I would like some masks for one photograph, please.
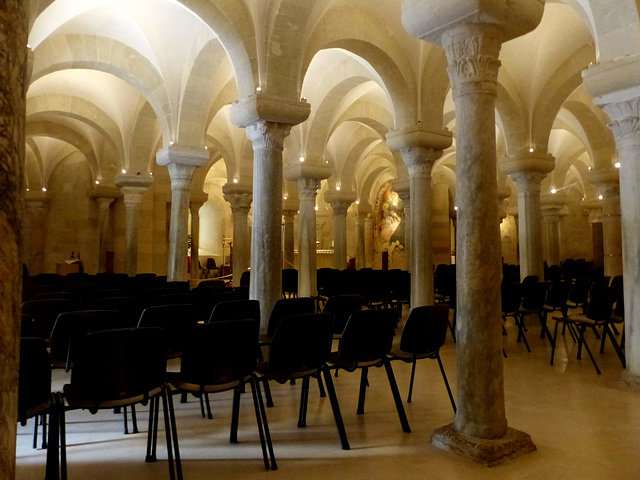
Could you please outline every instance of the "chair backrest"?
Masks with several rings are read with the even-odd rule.
[[[535,284],[539,282],[539,276],[537,275],[528,275],[523,279],[521,283],[522,283],[525,289],[527,289],[530,285]]]
[[[52,299],[48,300],[33,300],[22,303],[22,314],[26,314],[32,316],[34,320],[35,335],[46,341],[50,339],[51,332],[59,313],[77,310],[78,306],[73,300],[65,299]]]
[[[333,317],[327,313],[311,313],[291,316],[282,318],[279,323],[272,340],[269,355],[269,370],[284,377],[315,371],[322,367],[327,361],[331,350]]]
[[[168,281],[170,282],[166,282],[166,288],[170,288],[178,290],[178,293],[189,293],[190,291],[190,286],[188,281]]]
[[[575,304],[580,305],[586,303],[589,293],[590,288],[593,280],[589,277],[580,277],[571,285],[569,293],[569,300]]]
[[[111,298],[103,298],[93,301],[90,305],[90,309],[97,310],[116,310],[120,313],[121,319],[121,325],[131,328],[137,326],[143,307],[141,303],[137,298],[131,297],[115,297]]]
[[[521,283],[512,283],[508,281],[502,282],[501,289],[501,306],[503,315],[509,314],[513,314],[518,311],[522,300],[523,287]]]
[[[208,280],[203,280],[198,283],[197,288],[219,287],[224,288],[225,288],[225,281],[222,279],[210,279]]]
[[[449,305],[435,305],[433,306],[426,306],[414,307],[410,312],[402,332],[400,347],[401,350],[409,353],[418,354],[432,352],[437,352],[444,343],[446,338],[448,325]]]
[[[530,283],[526,286],[523,282],[523,290],[522,307],[528,310],[537,310],[541,309],[545,302],[548,285],[546,282],[538,282],[534,283]]]
[[[196,305],[196,300],[195,296],[190,293],[181,293],[179,294],[173,294],[160,296],[156,298],[154,304],[157,305],[184,304]]]
[[[617,298],[617,289],[614,287],[601,287],[592,290],[588,305],[586,314],[588,318],[600,322],[608,322],[611,318],[611,314],[613,309],[613,305]]]
[[[250,272],[248,271],[246,271],[242,273],[240,281],[240,286],[250,286]]]
[[[82,310],[71,312],[63,312],[58,317],[51,332],[50,349],[51,363],[53,366],[69,368],[74,360],[69,356],[70,349],[70,344],[75,342],[87,333],[105,330],[122,328],[121,317],[118,311],[112,310]]]
[[[282,289],[283,295],[288,294],[293,295],[297,295],[298,289],[298,270],[292,268],[282,269]]]
[[[383,358],[390,351],[393,340],[395,323],[398,319],[394,309],[380,309],[378,310],[363,310],[352,313],[344,329],[339,349],[340,357],[347,361],[356,362],[368,362]]]
[[[51,397],[51,370],[49,356],[43,339],[34,337],[23,337],[20,342],[20,357],[19,376],[18,399],[18,420],[24,426],[28,417],[28,411],[49,401]]]
[[[103,331],[86,334],[72,345],[74,364],[71,375],[70,390],[74,397],[95,403],[97,408],[99,403],[105,401],[122,400],[148,393],[164,384],[167,357],[163,331],[159,328],[141,328],[139,329],[123,329]]]
[[[271,337],[273,336],[281,319],[285,317],[310,313],[315,313],[315,299],[310,297],[301,297],[295,298],[281,299],[277,301],[270,315],[267,330],[267,335]]]
[[[89,304],[92,305],[98,301],[106,298],[125,297],[137,297],[136,293],[131,289],[117,288],[111,289],[105,289],[95,290],[92,295]]]
[[[187,336],[184,347],[181,365],[180,377],[182,381],[198,385],[221,385],[241,380],[255,370],[257,362],[258,337],[259,325],[253,320],[248,319],[212,323],[196,326]]]
[[[570,286],[568,282],[564,281],[558,281],[555,283],[553,283],[550,289],[547,294],[546,304],[552,307],[556,308],[560,308],[565,307],[569,296]]]
[[[195,305],[183,304],[175,304],[171,305],[151,306],[143,310],[138,323],[138,328],[153,327],[163,328],[164,334],[169,356],[175,356],[181,353],[187,336],[197,323],[197,313]]]
[[[39,293],[34,296],[34,300],[60,299],[67,299],[75,302],[79,309],[82,299],[79,293],[73,292],[46,292],[44,293]]]
[[[346,295],[338,295],[331,297],[329,297],[324,306],[323,313],[329,313],[333,315],[333,334],[341,334],[351,314],[356,311],[362,310],[365,300],[364,296],[357,294],[348,294]]]
[[[209,269],[216,269],[217,267],[216,262],[214,258],[208,258],[206,264],[206,268]]]
[[[245,299],[241,300],[232,300],[219,302],[214,307],[209,319],[209,323],[224,321],[228,321],[244,319],[250,319],[255,320],[259,325],[260,321],[260,308],[258,300],[250,300]]]

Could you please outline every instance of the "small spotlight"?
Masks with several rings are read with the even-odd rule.
[[[170,141],[169,143],[170,145],[174,145],[174,141]]]
[[[552,190],[551,188],[551,193],[554,194],[558,191],[554,188]]]
[[[148,175],[153,176],[153,173],[151,172],[148,173],[150,174]]]
[[[288,198],[287,194],[286,196],[285,194],[283,197],[284,200],[287,200]]]
[[[304,156],[301,156],[300,155],[299,160],[301,163],[305,161],[305,157]]]
[[[340,191],[341,187],[339,185],[337,186],[336,187],[336,191]]]
[[[31,50],[31,46],[28,42],[26,46],[29,50]]]
[[[31,190],[28,188],[26,188],[26,191],[28,192]]]
[[[257,87],[256,90],[256,92],[261,92],[262,91],[261,87]]]
[[[360,203],[359,199],[358,201],[357,199],[355,203],[357,204],[355,205],[357,205],[361,204]]]
[[[314,208],[317,212],[318,210],[318,206],[315,206]]]
[[[603,199],[603,195],[600,194],[598,197],[599,200],[602,200]]]
[[[208,150],[208,146],[204,146],[204,149],[207,150]]]
[[[621,167],[621,163],[619,162],[617,162],[614,164],[615,168],[619,169]]]
[[[238,183],[238,179],[236,178],[234,178],[233,181],[234,184],[237,184]]]
[[[588,171],[591,171],[591,167],[588,167]]]
[[[458,209],[458,207],[456,206],[454,206],[454,210],[457,211]]]
[[[99,185],[100,183],[99,179],[98,181],[97,179],[95,182],[96,185]]]
[[[530,153],[533,153],[534,152],[534,148],[532,147],[530,147],[529,150]]]
[[[47,188],[43,187],[42,190],[44,192],[48,191],[47,190]]]
[[[123,169],[121,170],[122,174],[126,174],[127,173],[126,169]]]

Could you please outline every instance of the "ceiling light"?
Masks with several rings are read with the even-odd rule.
[[[357,204],[355,205],[357,205],[361,204],[360,203],[359,199],[358,201],[357,199],[355,203]]]
[[[558,191],[554,188],[552,188],[551,191],[552,194],[554,194]]]
[[[338,185],[337,187],[336,185],[336,190],[339,191],[340,191],[341,187]]]
[[[288,198],[287,194],[286,196],[285,194],[283,197],[284,200],[287,200]]]
[[[318,210],[318,206],[316,206],[313,208],[317,211]]]
[[[43,192],[46,192],[47,190],[44,186],[42,189]]]
[[[457,211],[458,209],[458,207],[456,206],[454,206],[454,210]]]
[[[26,191],[28,192],[31,190],[28,188],[26,188]]]
[[[256,90],[256,92],[261,92],[262,91],[261,87],[257,87]]]
[[[204,146],[204,149],[207,150],[208,150],[208,146]]]
[[[534,148],[532,147],[530,147],[529,150],[530,153],[533,153],[534,152]]]
[[[238,179],[236,178],[234,178],[233,181],[234,184],[237,184],[238,183]]]
[[[305,157],[304,156],[300,156],[299,159],[300,162],[304,162],[305,161]]]
[[[615,168],[619,169],[621,165],[621,163],[619,162],[617,162],[614,164]]]
[[[99,179],[98,181],[97,179],[95,182],[96,185],[99,185],[100,183]]]
[[[122,174],[126,174],[127,173],[126,169],[123,169],[121,170]]]
[[[174,145],[174,141],[170,141],[169,143],[170,145]]]
[[[599,200],[602,200],[603,199],[603,195],[601,193],[598,197]]]

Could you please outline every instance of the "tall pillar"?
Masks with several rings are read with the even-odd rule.
[[[404,208],[402,220],[405,224],[404,227],[405,231],[404,240],[405,262],[405,270],[411,271],[411,204],[410,200],[411,198],[410,181],[407,179],[396,179],[393,183],[393,190],[397,193],[399,198],[403,201]]]
[[[434,290],[432,238],[432,202],[431,173],[434,163],[442,154],[444,149],[451,145],[452,139],[450,132],[430,132],[419,126],[408,129],[395,131],[387,134],[386,141],[391,150],[398,151],[409,171],[410,187],[410,203],[411,259],[410,263],[411,279],[411,307],[434,305]]]
[[[190,194],[192,179],[197,167],[205,165],[209,159],[209,152],[204,149],[172,145],[157,152],[156,157],[157,164],[161,166],[167,166],[170,174],[172,192],[168,263],[167,276],[167,281],[187,281],[188,277],[187,270],[188,246],[188,222]]]
[[[0,399],[0,475],[1,480],[15,480],[16,433],[17,427],[20,313],[22,277],[22,262],[21,239],[23,212],[23,179],[24,153],[25,91],[27,44],[27,2],[10,0],[0,3],[0,46],[2,53],[0,60],[0,113],[2,128],[0,132],[0,183],[2,187],[0,197],[0,313]]]
[[[431,185],[432,191],[431,236],[432,236],[432,262],[434,266],[451,263],[451,229],[450,214],[453,209],[450,205],[449,196],[449,188],[447,184],[440,183]]]
[[[594,265],[604,268],[604,240],[602,214],[602,202],[598,200],[592,200],[583,202],[584,211],[588,218],[591,229],[593,257],[592,258]]]
[[[366,268],[368,266],[366,254],[366,238],[365,227],[366,221],[372,210],[370,205],[366,204],[361,201],[359,205],[358,205],[356,221],[356,269]]]
[[[458,407],[454,422],[435,431],[432,440],[434,444],[488,465],[494,465],[536,449],[530,437],[526,434],[507,427],[504,404],[500,287],[502,275],[501,260],[501,245],[498,221],[495,127],[495,107],[497,91],[497,79],[500,62],[498,58],[502,42],[530,31],[539,23],[543,12],[544,3],[529,3],[526,9],[494,9],[495,4],[476,1],[440,1],[435,9],[433,0],[417,0],[403,3],[403,23],[410,32],[421,38],[442,44],[445,49],[456,112],[457,173],[458,177],[457,201],[457,377]],[[471,23],[474,19],[483,19],[494,23]]]
[[[98,272],[102,273],[106,272],[107,252],[111,241],[110,234],[110,222],[111,212],[110,207],[114,200],[120,196],[121,192],[115,187],[100,185],[93,189],[90,195],[97,203],[99,210],[98,224],[99,230],[98,263]]]
[[[374,254],[374,235],[373,220],[370,213],[364,220],[364,239],[365,267],[372,267],[375,261]]]
[[[565,213],[561,211],[568,201],[568,196],[559,192],[555,193],[548,193],[541,196],[541,213],[543,220],[547,242],[546,261],[548,265],[560,265],[561,261],[560,252],[560,219]]]
[[[517,185],[517,190],[519,217],[519,245],[520,275],[522,279],[530,275],[537,275],[541,282],[544,278],[544,273],[542,239],[542,221],[540,195],[540,185],[545,176],[555,168],[555,158],[548,154],[527,151],[519,153],[500,162],[500,168],[503,173],[510,175]]]
[[[298,269],[298,293],[300,297],[317,296],[317,271],[316,238],[317,231],[316,220],[316,200],[317,192],[321,187],[321,181],[329,177],[332,173],[330,167],[315,165],[311,165],[308,158],[304,164],[295,164],[286,168],[284,174],[286,179],[297,182],[297,190],[299,201],[299,211],[298,224],[299,228]]]
[[[138,248],[138,235],[139,213],[143,195],[147,189],[153,182],[153,177],[124,174],[116,177],[115,184],[122,191],[125,208],[125,253],[124,270],[128,275],[133,276],[137,274]]]
[[[252,201],[252,189],[251,185],[243,184],[225,184],[222,189],[224,194],[224,199],[230,204],[233,218],[233,242],[232,273],[233,277],[232,284],[235,286],[240,286],[242,274],[250,268],[250,247],[251,243],[249,234],[248,215]]]
[[[346,221],[347,211],[350,206],[356,199],[355,193],[329,192],[325,193],[325,201],[330,204],[333,210],[334,218],[334,243],[333,268],[341,270],[347,268],[347,234]]]
[[[601,202],[602,206],[603,243],[604,251],[604,267],[605,275],[612,277],[623,274],[622,247],[622,234],[621,215],[620,192],[618,170],[613,168],[603,170],[593,170],[588,174],[588,178],[591,183],[595,184],[603,198]]]
[[[281,296],[282,276],[282,234],[281,236],[283,158],[282,153],[285,139],[288,135],[292,126],[306,120],[310,112],[310,106],[305,102],[286,102],[263,93],[257,93],[241,101],[233,104],[231,108],[231,119],[234,124],[246,128],[247,135],[253,145],[254,155],[254,169],[252,230],[250,299],[259,300],[261,311],[261,333],[266,333],[268,319],[275,304]]]
[[[208,198],[208,194],[204,192],[190,194],[189,208],[191,215],[191,276],[192,279],[198,279],[200,275],[199,243],[200,237],[200,222],[199,211]]]
[[[295,217],[297,213],[297,209],[283,208],[282,212],[284,220],[284,231],[283,254],[283,269],[295,269],[295,263],[294,259],[295,255],[295,247],[294,243],[295,233]]]
[[[37,191],[35,192],[26,192],[24,197],[27,215],[25,214],[23,234],[23,253],[30,275],[35,275],[46,272],[44,263],[45,257],[46,221],[49,200],[47,192]]]

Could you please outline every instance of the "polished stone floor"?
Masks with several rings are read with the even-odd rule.
[[[319,397],[314,382],[310,393],[307,429],[296,428],[299,385],[272,385],[275,406],[267,411],[279,469],[275,472],[264,469],[250,396],[243,396],[238,445],[229,444],[228,437],[231,409],[231,393],[212,395],[213,420],[202,419],[197,401],[177,405],[177,417],[184,478],[190,480],[215,478],[280,480],[371,479],[606,479],[640,479],[640,393],[624,389],[617,384],[622,368],[610,345],[604,355],[597,354],[596,339],[588,335],[603,373],[598,376],[588,358],[576,360],[576,347],[568,336],[560,341],[555,366],[549,366],[550,346],[537,336],[533,323],[528,336],[532,351],[528,354],[523,344],[517,342],[513,324],[508,324],[504,347],[509,357],[504,360],[506,412],[510,426],[529,433],[539,449],[534,453],[490,469],[433,447],[428,441],[433,430],[452,421],[453,413],[435,360],[419,361],[413,402],[405,405],[413,433],[402,433],[383,368],[371,371],[365,415],[356,415],[359,375],[340,372],[335,384],[352,450],[341,450],[328,399]],[[139,408],[140,434],[122,435],[122,416],[107,411],[92,415],[83,410],[67,414],[68,470],[70,480],[106,480],[121,479],[154,480],[169,478],[163,440],[159,439],[157,464],[144,463],[147,409]],[[17,479],[44,479],[45,453],[42,449],[32,450],[32,422],[18,430]],[[455,393],[455,345],[449,336],[442,352],[443,361]],[[395,362],[394,368],[402,394],[406,401],[410,369],[408,364]],[[67,380],[61,371],[54,374],[55,386],[60,386]]]

